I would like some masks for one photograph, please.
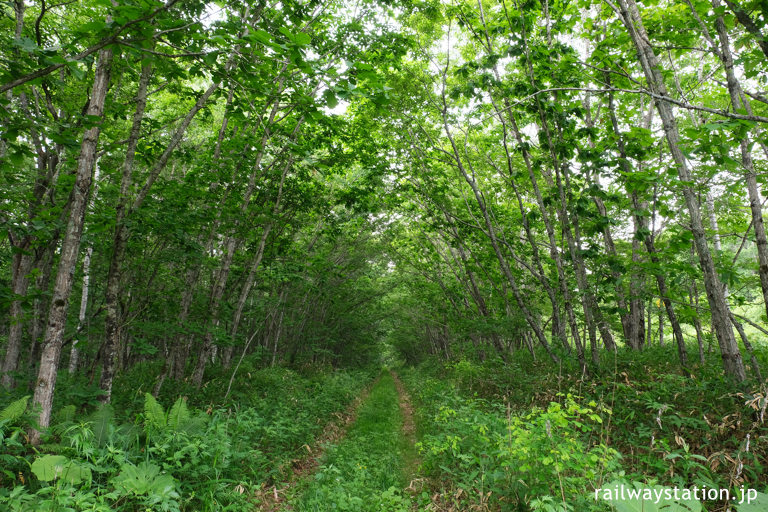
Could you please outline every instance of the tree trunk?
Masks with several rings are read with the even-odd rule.
[[[515,179],[515,172],[511,152],[508,143],[508,135],[509,129],[507,120],[501,111],[507,111],[507,117],[511,118],[512,114],[509,110],[510,104],[504,96],[505,110],[499,109],[494,99],[491,100],[503,130],[503,137],[502,141],[505,152],[507,168],[508,180],[513,189],[521,216],[524,232],[531,248],[533,262],[540,277],[539,281],[546,292],[550,301],[552,309],[552,340],[558,340],[568,354],[570,354],[570,347],[567,341],[566,326],[560,315],[559,303],[556,291],[547,278],[541,261],[539,247],[535,239],[523,201]],[[527,150],[523,149],[524,161],[532,173],[531,163]],[[494,71],[497,80],[500,76],[495,66]],[[491,164],[498,170],[499,174],[504,175],[491,160]],[[515,132],[514,137],[519,140],[519,134]],[[489,46],[490,52],[490,38],[487,38]],[[518,129],[514,124],[514,132]],[[546,214],[542,210],[542,215]]]
[[[202,348],[191,377],[192,383],[197,387],[201,386],[204,374],[205,367],[214,349],[213,344],[213,331],[219,326],[221,301],[228,279],[232,260],[239,244],[233,235],[226,237],[223,258],[212,287],[209,302],[210,325],[206,332]],[[266,151],[267,144],[272,135],[271,130],[279,109],[280,104],[279,98],[274,101],[264,129],[255,163],[246,188],[240,208],[241,217],[245,215],[251,202],[257,179],[264,170],[261,164],[262,159]],[[290,136],[290,141],[295,140],[304,121],[303,117],[298,120]],[[284,90],[284,77],[278,81],[277,88],[278,94]],[[284,172],[284,176],[292,162],[290,158]],[[236,219],[235,228],[239,225],[241,219]],[[269,166],[274,165],[275,161]]]
[[[136,95],[136,103],[131,130],[127,144],[126,155],[123,165],[120,192],[115,217],[115,226],[113,234],[113,249],[110,261],[107,279],[105,298],[106,317],[105,322],[105,341],[103,353],[103,363],[99,386],[103,392],[100,400],[104,403],[110,403],[115,367],[116,350],[119,345],[120,321],[119,300],[122,275],[121,268],[128,242],[128,233],[124,223],[126,218],[129,199],[131,191],[136,148],[138,143],[147,100],[147,92],[152,70],[152,64],[143,64]]]
[[[551,221],[536,180],[533,167],[527,145],[523,143],[522,135],[517,124],[512,111],[512,105],[507,96],[503,94],[502,99],[512,133],[515,140],[519,145],[536,197],[540,212],[544,221],[550,244],[550,255],[555,262],[558,273],[558,281],[575,345],[579,362],[583,373],[587,373],[584,350],[579,333],[560,254],[558,253]],[[557,301],[553,290],[547,285],[546,289],[552,304],[553,312],[553,329],[568,354],[570,352],[565,329],[565,323],[560,319]],[[512,174],[511,161],[507,143],[508,126],[494,102],[496,113],[502,125],[504,137],[503,141],[510,173],[510,179],[515,186]],[[482,3],[478,2],[481,18],[485,31],[485,40],[480,42],[486,45],[489,54],[494,53],[486,23]],[[538,250],[530,231],[524,211],[521,206],[527,236],[534,252],[534,259],[539,260]],[[496,65],[493,69],[497,80],[501,79]],[[543,279],[545,273],[539,271]]]
[[[696,333],[699,357],[699,361],[702,366],[705,362],[703,332],[699,315],[700,314],[698,302],[698,291],[694,279],[691,279],[689,290],[689,302],[695,313],[694,316],[694,325]]]
[[[768,59],[768,36],[763,34],[757,24],[754,22],[745,9],[734,0],[725,0],[725,2],[734,14],[739,22],[755,39],[756,43],[758,44],[765,55]]]
[[[552,220],[548,209],[545,203],[535,175],[533,166],[527,149],[522,149],[522,153],[535,196],[545,227],[549,241],[550,255],[556,266],[561,295],[562,295],[567,317],[582,373],[587,374],[588,370],[586,365],[585,350],[579,331],[576,317],[564,269],[562,257],[559,251]],[[505,103],[509,116],[510,124],[517,143],[525,148],[523,138],[515,119],[510,110],[511,104]]]
[[[30,284],[27,276],[34,266],[34,259],[31,250],[32,237],[27,234],[21,240],[15,241],[12,232],[8,232],[14,252],[11,265],[11,292],[13,296],[10,307],[9,316],[9,330],[4,360],[0,372],[0,386],[7,388],[13,388],[16,384],[12,374],[18,370],[23,338],[24,312],[22,297],[26,296]],[[37,162],[38,174],[29,210],[29,221],[33,219],[36,213],[36,208],[42,200],[45,193],[45,186],[39,186],[45,183],[47,156],[42,147],[39,135],[33,128],[31,134],[37,150],[38,156]],[[13,4],[15,21],[14,39],[20,42],[23,32],[26,7],[24,0],[14,0]],[[23,111],[28,112],[26,94],[20,93],[20,100]],[[19,54],[19,50],[15,49],[14,53]]]
[[[63,332],[65,327],[67,312],[84,224],[87,202],[90,190],[101,126],[98,124],[85,131],[77,164],[76,179],[72,195],[69,219],[62,245],[59,262],[48,319],[39,371],[32,404],[40,405],[41,410],[38,420],[38,425],[43,428],[49,427],[55,385],[63,340]],[[86,112],[90,119],[103,119],[105,99],[109,85],[112,56],[112,48],[106,48],[99,51],[89,105]],[[30,438],[33,445],[39,443],[41,433],[33,428],[30,432]]]
[[[659,309],[658,316],[658,322],[659,328],[658,333],[659,337],[658,339],[660,348],[664,345],[664,323],[663,312],[660,307]]]
[[[240,294],[233,317],[231,331],[231,337],[233,343],[236,337],[245,304],[255,281],[256,274],[262,262],[267,240],[275,222],[273,219],[265,225],[247,277]],[[276,217],[280,211],[284,185],[287,174],[293,163],[293,159],[289,158],[283,169],[280,180],[277,197],[271,213],[273,217]],[[229,355],[224,360],[224,365],[228,366]]]
[[[551,170],[555,176],[554,184],[557,190],[559,205],[555,208],[562,227],[563,233],[573,264],[579,291],[583,296],[582,307],[590,338],[592,360],[595,365],[599,362],[596,339],[595,328],[599,329],[605,345],[608,350],[615,350],[615,344],[612,334],[599,308],[586,275],[585,265],[581,253],[581,242],[578,235],[578,219],[570,216],[563,180],[568,181],[568,167],[565,162],[561,162],[555,149],[553,135],[550,129],[547,115],[538,96],[534,97],[541,123],[541,129],[546,137],[547,145],[551,160]],[[532,87],[537,88],[526,33],[524,29],[521,33],[525,51],[528,78]]]
[[[737,319],[731,312],[731,320],[742,340],[748,353],[755,377],[760,384],[764,383],[759,364],[757,360],[752,346],[741,323]]]
[[[640,262],[640,249],[639,230],[640,226],[637,216],[633,215],[633,224],[632,255],[633,268],[630,278],[628,334],[628,342],[631,348],[635,350],[641,350],[645,342],[644,319],[644,310],[642,297],[642,293],[644,280],[637,270]],[[631,192],[633,204],[637,204],[637,196],[636,192]]]
[[[55,252],[58,246],[59,230],[57,230],[51,241],[49,246],[44,249],[39,259],[38,267],[40,270],[35,286],[40,296],[35,299],[34,308],[34,315],[30,331],[30,345],[28,359],[29,368],[32,373],[36,373],[37,366],[39,362],[39,351],[46,324],[46,314],[51,302],[47,299],[53,268]],[[35,385],[32,381],[29,386],[31,388]]]
[[[630,195],[634,212],[633,217],[633,223],[635,227],[635,236],[633,240],[633,259],[638,248],[637,234],[641,235],[648,254],[655,269],[654,274],[661,299],[664,305],[677,344],[679,360],[682,367],[686,368],[688,364],[687,352],[681,328],[668,291],[664,274],[658,269],[660,262],[654,244],[653,226],[649,227],[645,216],[641,213],[647,209],[647,202],[640,203],[637,193],[633,191]],[[632,171],[627,154],[623,136],[621,135],[613,101],[613,95],[609,94],[608,105],[612,128],[617,138],[620,160],[620,165],[625,175],[629,176]],[[660,345],[663,344],[663,320],[662,311],[659,309],[659,335]],[[648,343],[651,344],[651,327],[650,304],[649,311]],[[642,332],[642,323],[639,325],[635,324],[635,328]],[[646,122],[646,127],[650,126],[650,118]],[[642,310],[642,304],[639,300],[638,308]],[[642,314],[640,314],[640,322],[642,322]]]
[[[443,96],[443,127],[450,142],[453,150],[453,155],[459,170],[464,179],[472,190],[477,203],[482,213],[487,233],[497,259],[522,313],[528,324],[534,332],[538,340],[553,360],[558,361],[557,356],[552,352],[548,341],[539,323],[526,304],[518,284],[511,272],[509,265],[500,248],[494,225],[490,218],[485,201],[476,182],[467,172],[462,162],[460,153],[448,126],[446,112],[445,98]],[[509,249],[513,250],[510,244]]]
[[[11,291],[14,297],[11,303],[9,316],[10,322],[6,351],[2,367],[2,378],[0,382],[4,388],[15,388],[15,381],[12,375],[18,369],[19,359],[21,351],[24,321],[24,313],[21,297],[26,295],[28,288],[28,275],[32,267],[32,256],[27,252],[17,248],[12,261],[12,276]]]
[[[73,340],[70,355],[69,366],[68,370],[70,374],[76,373],[79,361],[78,339],[85,324],[89,293],[90,275],[90,267],[93,251],[93,247],[89,246],[86,251],[82,264],[83,274],[81,297],[79,310],[77,331]]]

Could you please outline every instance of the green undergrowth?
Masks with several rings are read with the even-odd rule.
[[[632,482],[681,488],[722,488],[737,492],[742,486],[764,493],[768,485],[768,415],[764,391],[756,382],[743,389],[724,379],[715,363],[692,368],[693,378],[684,377],[674,365],[674,349],[654,348],[637,355],[620,352],[612,359],[605,360],[591,378],[583,379],[576,373],[541,360],[532,361],[529,354],[516,354],[507,365],[498,361],[477,362],[465,360],[443,364],[433,360],[401,373],[416,406],[421,469],[442,502],[462,510],[478,509],[528,511],[611,510],[606,503],[594,501],[594,490],[614,482]],[[725,510],[723,501],[704,502],[702,510]]]
[[[402,491],[407,482],[404,473],[404,441],[402,431],[402,418],[399,406],[398,396],[392,376],[384,372],[371,390],[369,397],[359,408],[357,419],[341,442],[328,450],[319,469],[311,479],[297,488],[297,494],[291,501],[294,510],[304,512],[321,512],[333,510],[355,512],[381,511],[394,512],[404,512],[410,510],[410,499]]]
[[[343,411],[373,375],[366,371],[319,371],[299,372],[282,368],[270,368],[243,373],[237,383],[233,399],[224,407],[213,402],[197,407],[189,405],[184,397],[155,399],[147,393],[115,396],[116,404],[132,404],[129,414],[113,406],[96,408],[67,405],[59,407],[40,447],[35,450],[27,443],[25,429],[30,426],[32,415],[24,412],[25,398],[0,406],[5,412],[0,418],[0,510],[29,511],[208,511],[245,510],[252,508],[251,497],[257,487],[283,479],[290,470],[290,461],[298,456],[303,445],[310,443],[335,413]],[[216,383],[220,400],[226,389],[226,384]]]

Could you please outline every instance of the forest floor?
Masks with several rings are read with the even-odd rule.
[[[340,426],[332,428],[334,434],[320,438],[306,459],[296,463],[290,481],[281,488],[264,489],[259,510],[308,511],[338,510],[361,511],[386,510],[394,512],[412,510],[411,498],[406,489],[413,490],[414,480],[410,478],[418,465],[413,412],[409,396],[395,373],[384,372],[356,401]]]

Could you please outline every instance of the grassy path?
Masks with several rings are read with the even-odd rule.
[[[411,510],[410,497],[402,491],[408,484],[408,467],[413,456],[412,439],[403,430],[403,411],[395,379],[391,374],[385,372],[373,386],[368,397],[359,408],[356,422],[349,429],[345,438],[337,445],[328,449],[317,473],[298,486],[296,494],[288,499],[284,509],[300,512],[350,511],[361,512],[375,511],[404,512]]]

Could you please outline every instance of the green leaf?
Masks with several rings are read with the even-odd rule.
[[[295,34],[294,41],[297,45],[308,45],[311,41],[311,37],[309,34],[302,32],[298,32],[300,33]]]
[[[124,464],[119,475],[113,479],[113,483],[118,491],[124,494],[147,495],[166,499],[172,499],[180,497],[175,489],[177,484],[171,475],[160,473],[160,467],[147,462],[142,462],[137,466],[130,464]]]
[[[32,473],[41,481],[46,482],[52,481],[58,478],[65,482],[72,484],[76,484],[91,479],[91,472],[89,468],[76,463],[61,455],[46,455],[37,459],[32,463],[31,468]]]
[[[68,423],[73,421],[75,416],[76,411],[76,407],[73,405],[67,405],[59,410],[56,414],[56,419],[57,423]]]
[[[736,505],[736,512],[763,512],[768,509],[768,494],[762,493],[752,489],[747,489],[743,498],[739,497],[739,501],[743,501],[743,503]]]
[[[59,455],[46,455],[35,460],[31,466],[31,471],[39,480],[44,482],[51,481],[58,477],[63,470],[64,465],[68,463],[67,457]]]
[[[145,402],[144,409],[146,425],[161,428],[165,426],[167,421],[163,407],[162,407],[150,393],[145,393]]]
[[[21,38],[21,39],[14,41],[17,46],[24,52],[31,53],[35,51],[38,47],[34,40],[26,37]]]
[[[85,72],[79,67],[79,63],[76,61],[70,61],[67,63],[67,67],[75,78],[78,80],[81,80],[85,78]]]
[[[30,396],[28,395],[13,402],[2,410],[0,413],[0,422],[5,421],[12,423],[23,415],[27,407],[27,404]]]
[[[326,103],[329,108],[335,108],[338,104],[338,100],[334,92],[330,89],[326,89],[323,93],[323,97]]]
[[[97,33],[103,31],[106,27],[105,21],[95,20],[86,23],[78,28],[78,32],[85,33]]]
[[[111,422],[114,414],[112,408],[109,404],[103,404],[90,418],[92,428],[94,435],[94,440],[98,447],[102,447],[106,445],[109,437]]]
[[[179,430],[184,424],[188,422],[190,418],[190,414],[186,404],[186,400],[180,396],[173,405],[168,413],[167,424],[172,430]]]
[[[250,36],[251,39],[263,44],[268,45],[272,44],[272,37],[269,33],[264,30],[260,29],[252,33]]]

